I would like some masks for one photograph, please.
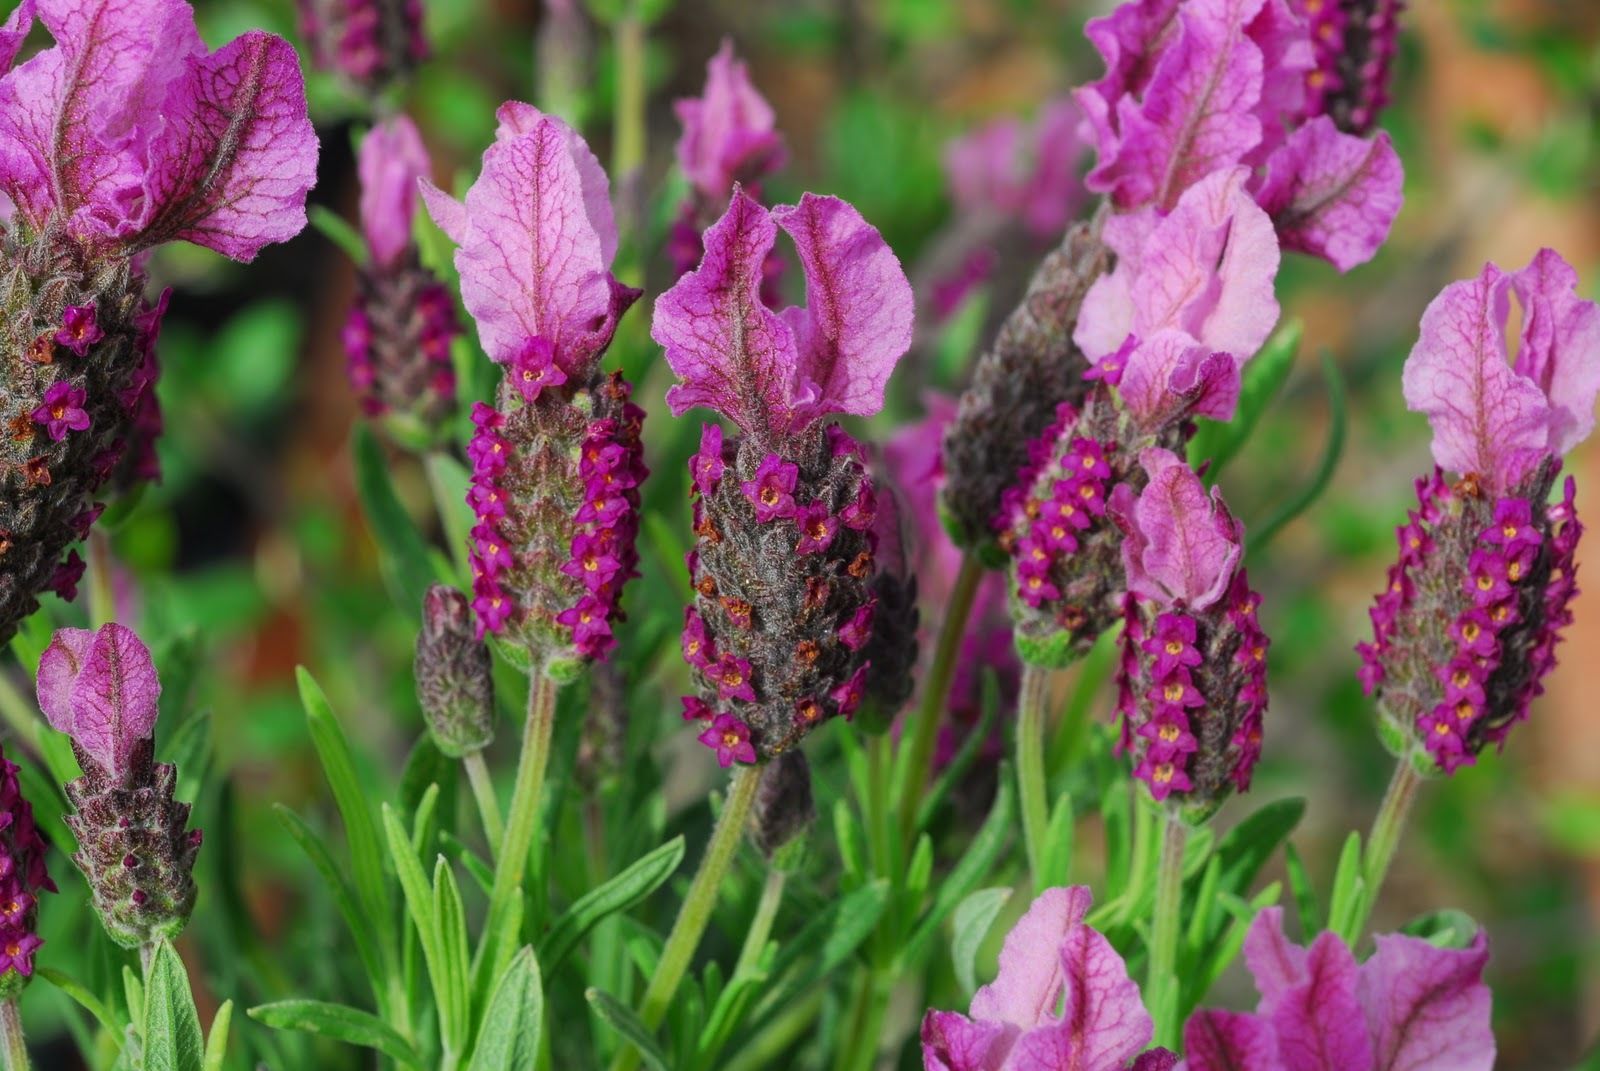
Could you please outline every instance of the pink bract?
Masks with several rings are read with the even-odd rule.
[[[96,632],[70,628],[58,630],[41,658],[36,682],[39,705],[52,727],[71,736],[85,752],[119,780],[127,772],[136,745],[153,734],[161,688],[149,651],[135,633],[120,624],[109,623]]]

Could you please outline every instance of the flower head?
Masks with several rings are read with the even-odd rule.
[[[1292,945],[1284,934],[1282,908],[1270,907],[1258,914],[1245,940],[1244,954],[1261,996],[1254,1014],[1202,1009],[1191,1016],[1184,1030],[1187,1071],[1282,1071],[1302,1067],[1366,1068],[1380,1066],[1426,1071],[1490,1071],[1495,1061],[1495,1042],[1490,1026],[1491,994],[1481,977],[1489,955],[1481,930],[1466,949],[1443,948],[1423,939],[1397,934],[1378,935],[1375,954],[1361,964],[1337,935],[1324,931],[1307,949]]]
[[[721,412],[751,436],[774,444],[796,436],[829,412],[871,415],[881,409],[887,378],[910,344],[913,302],[910,287],[896,257],[878,233],[853,207],[837,198],[805,194],[797,205],[768,210],[737,189],[725,215],[705,233],[705,259],[656,301],[651,336],[665,348],[667,360],[681,381],[666,396],[675,416],[699,405]],[[807,305],[774,312],[760,298],[761,267],[781,227],[793,237],[807,280]]]
[[[726,38],[707,65],[707,81],[701,97],[681,99],[674,106],[683,130],[675,148],[678,164],[700,195],[715,202],[727,197],[737,184],[752,184],[783,165],[786,155],[781,135],[777,132],[772,108],[751,83],[746,64],[735,56],[732,41]]]
[[[1062,1067],[1093,1071],[1150,1071],[1171,1066],[1171,1054],[1158,1049],[1141,1055],[1155,1028],[1122,959],[1104,936],[1083,922],[1092,900],[1088,887],[1050,888],[1041,893],[1007,936],[1001,952],[998,977],[975,994],[968,1015],[931,1010],[922,1018],[921,1041],[924,1062],[929,1071],[1040,1071]]]

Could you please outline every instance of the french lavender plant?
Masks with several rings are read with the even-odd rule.
[[[726,38],[708,63],[706,84],[700,97],[677,100],[674,108],[682,128],[675,150],[678,167],[690,185],[667,239],[675,279],[694,268],[701,259],[703,232],[716,221],[736,186],[761,201],[760,182],[783,166],[788,155],[771,106],[753,85],[745,62],[736,58],[731,40]],[[774,249],[763,265],[763,300],[776,305],[783,260]]]
[[[424,10],[421,0],[297,0],[301,36],[309,43],[314,63],[320,69],[334,72],[368,97],[379,97],[410,74],[428,55],[428,44],[423,32]]]
[[[605,174],[581,137],[564,123],[516,101],[499,108],[497,136],[463,205],[424,181],[422,188],[433,218],[456,244],[464,306],[475,321],[484,350],[503,370],[494,405],[474,404],[470,503],[476,515],[471,553],[478,634],[495,634],[506,651],[532,673],[568,678],[586,661],[605,657],[613,648],[623,586],[635,571],[640,483],[646,475],[640,433],[644,413],[630,401],[631,388],[618,373],[604,373],[599,366],[620,317],[639,295],[609,273],[617,241]]]
[[[386,418],[387,425],[405,440],[425,445],[437,439],[454,409],[456,386],[450,343],[460,332],[451,295],[433,273],[421,265],[411,228],[418,197],[418,180],[430,177],[430,159],[415,124],[403,114],[382,119],[363,139],[358,154],[361,226],[369,256],[358,272],[358,292],[342,333],[349,377],[367,416]]]
[[[146,298],[148,251],[184,239],[244,262],[303,229],[305,197],[314,180],[317,148],[294,50],[280,38],[255,30],[210,53],[200,38],[188,3],[172,0],[24,0],[0,33],[0,190],[13,206],[0,227],[0,317],[5,355],[0,370],[0,643],[10,638],[45,589],[71,596],[84,565],[70,545],[85,537],[103,507],[96,499],[114,478],[121,482],[152,471],[151,435],[158,430],[154,346],[167,299]],[[36,17],[55,42],[16,67],[15,56]],[[142,121],[156,112],[163,123]]]
[[[200,829],[188,829],[190,805],[174,799],[178,771],[170,764],[154,761],[154,733],[161,687],[148,647],[130,630],[112,622],[95,631],[60,628],[41,658],[37,680],[38,704],[52,727],[68,735],[84,776],[65,786],[76,813],[65,818],[79,845],[73,859],[88,883],[95,908],[108,935],[119,945],[149,952],[160,939],[174,939],[187,923],[197,897],[192,871],[203,838]]]

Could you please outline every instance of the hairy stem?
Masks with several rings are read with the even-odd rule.
[[[692,959],[708,923],[725,876],[737,850],[760,779],[760,771],[755,767],[741,765],[734,770],[723,807],[699,868],[683,902],[639,1007],[639,1019],[647,1029],[653,1030],[660,1024]],[[641,1055],[633,1044],[624,1042],[611,1065],[612,1071],[637,1071]]]
[[[1156,898],[1152,923],[1146,993],[1152,1015],[1156,1023],[1155,1043],[1169,1048],[1177,1048],[1181,1025],[1178,1021],[1179,987],[1176,972],[1178,939],[1181,927],[1182,887],[1184,852],[1188,834],[1188,827],[1176,816],[1169,814],[1164,817],[1165,826],[1158,868]]]
[[[1378,898],[1405,824],[1423,779],[1417,771],[1411,754],[1398,758],[1394,772],[1366,842],[1362,870],[1363,881],[1357,907],[1345,933],[1341,935],[1352,948],[1359,941]]]
[[[558,686],[537,668],[531,677],[524,734],[510,807],[510,819],[499,841],[494,878],[489,904],[489,918],[484,932],[493,933],[509,908],[528,868],[530,851],[536,829],[544,778],[548,763]]]
[[[4,1071],[27,1071],[31,1066],[24,1038],[17,1002],[14,998],[0,1002],[0,1049],[4,1055]]]
[[[745,937],[740,953],[730,980],[754,971],[768,942],[777,912],[781,904],[787,875],[785,871],[776,867],[769,867],[760,900]]]
[[[1016,735],[1016,762],[1024,841],[1035,893],[1042,891],[1044,884],[1043,865],[1050,807],[1045,772],[1045,734],[1046,708],[1049,697],[1050,671],[1027,663],[1022,674]]]
[[[974,554],[968,552],[963,559],[940,630],[933,661],[926,676],[919,709],[910,727],[910,737],[901,766],[904,772],[897,790],[902,840],[912,842],[918,807],[930,773],[931,761],[939,725],[946,710],[948,696],[963,637],[983,568]]]
[[[480,751],[474,751],[462,759],[492,855],[499,852],[504,835],[504,828],[491,775]]]

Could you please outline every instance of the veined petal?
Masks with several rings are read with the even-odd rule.
[[[1183,1035],[1186,1060],[1182,1071],[1285,1071],[1278,1058],[1277,1039],[1269,1023],[1256,1015],[1201,1008],[1185,1024]]]
[[[999,1023],[975,1021],[959,1013],[929,1010],[923,1019],[920,1035],[925,1071],[1001,1071],[1004,1053],[1010,1046],[1000,1043],[1003,1036],[1014,1031]]]
[[[777,131],[773,109],[751,83],[746,65],[735,56],[732,41],[726,38],[708,64],[706,86],[701,97],[680,100],[674,105],[683,128],[675,151],[680,168],[702,196],[716,200],[728,195],[736,183],[756,181],[765,172],[781,167],[786,153]]]
[[[1306,975],[1303,983],[1263,999],[1259,1014],[1270,1022],[1278,1041],[1278,1053],[1285,1071],[1374,1071],[1372,1042],[1356,995],[1358,971],[1354,956],[1336,935],[1325,931],[1314,941],[1306,957]]]
[[[1442,949],[1425,940],[1397,934],[1377,936],[1375,953],[1360,969],[1359,997],[1375,1047],[1375,1071],[1489,1071],[1494,1066],[1496,1047],[1491,1027],[1491,993],[1481,978],[1488,958],[1487,941],[1481,931],[1467,949]]]
[[[1447,471],[1478,476],[1493,493],[1504,493],[1532,471],[1548,453],[1551,407],[1543,391],[1532,380],[1516,373],[1509,365],[1504,334],[1508,316],[1509,278],[1496,266],[1488,263],[1477,278],[1449,284],[1429,305],[1422,316],[1419,338],[1406,361],[1402,385],[1408,408],[1426,414],[1433,429],[1432,451],[1435,461]]]
[[[1321,114],[1296,130],[1267,161],[1265,177],[1256,198],[1271,217],[1284,247],[1323,258],[1343,272],[1370,259],[1384,241],[1403,201],[1403,168],[1386,131],[1371,139],[1340,132],[1329,117]]]
[[[1112,500],[1112,515],[1125,534],[1121,551],[1129,590],[1167,605],[1180,605],[1197,610],[1208,608],[1222,596],[1238,564],[1242,550],[1239,530],[1216,491],[1208,496],[1202,482],[1187,463],[1166,449],[1152,448],[1140,453],[1140,463],[1150,478],[1147,487],[1133,500],[1124,492]]]
[[[879,234],[852,206],[838,198],[805,193],[796,206],[779,206],[771,216],[793,238],[805,271],[807,303],[802,316],[785,315],[793,330],[802,319],[806,329],[796,331],[801,392],[815,397],[800,416],[805,421],[830,412],[872,416],[882,408],[887,381],[911,342],[914,301],[910,285],[897,258]]]
[[[412,223],[418,197],[419,180],[429,177],[431,165],[419,131],[412,120],[402,113],[385,119],[372,128],[363,140],[358,153],[358,170],[360,181],[360,215],[363,232],[374,260],[381,264],[390,264],[412,244]]]
[[[666,400],[676,416],[698,405],[723,413],[748,434],[765,437],[787,431],[794,417],[793,402],[799,359],[793,332],[784,319],[764,306],[760,297],[763,263],[776,238],[777,228],[767,210],[737,189],[726,212],[704,235],[705,254],[698,269],[686,274],[655,301],[651,337],[665,349],[667,362],[681,382],[669,389]]]
[[[1545,395],[1551,410],[1549,450],[1556,455],[1564,454],[1584,440],[1594,428],[1595,399],[1600,390],[1600,306],[1577,296],[1578,273],[1556,252],[1548,248],[1540,250],[1526,267],[1511,276],[1512,284],[1525,313],[1514,371],[1536,384]]]
[[[38,685],[40,699],[53,727],[68,732],[80,747],[118,778],[126,770],[136,745],[152,734],[158,711],[160,685],[148,649],[132,631],[114,622],[93,633],[82,630],[59,630],[41,660]]]

